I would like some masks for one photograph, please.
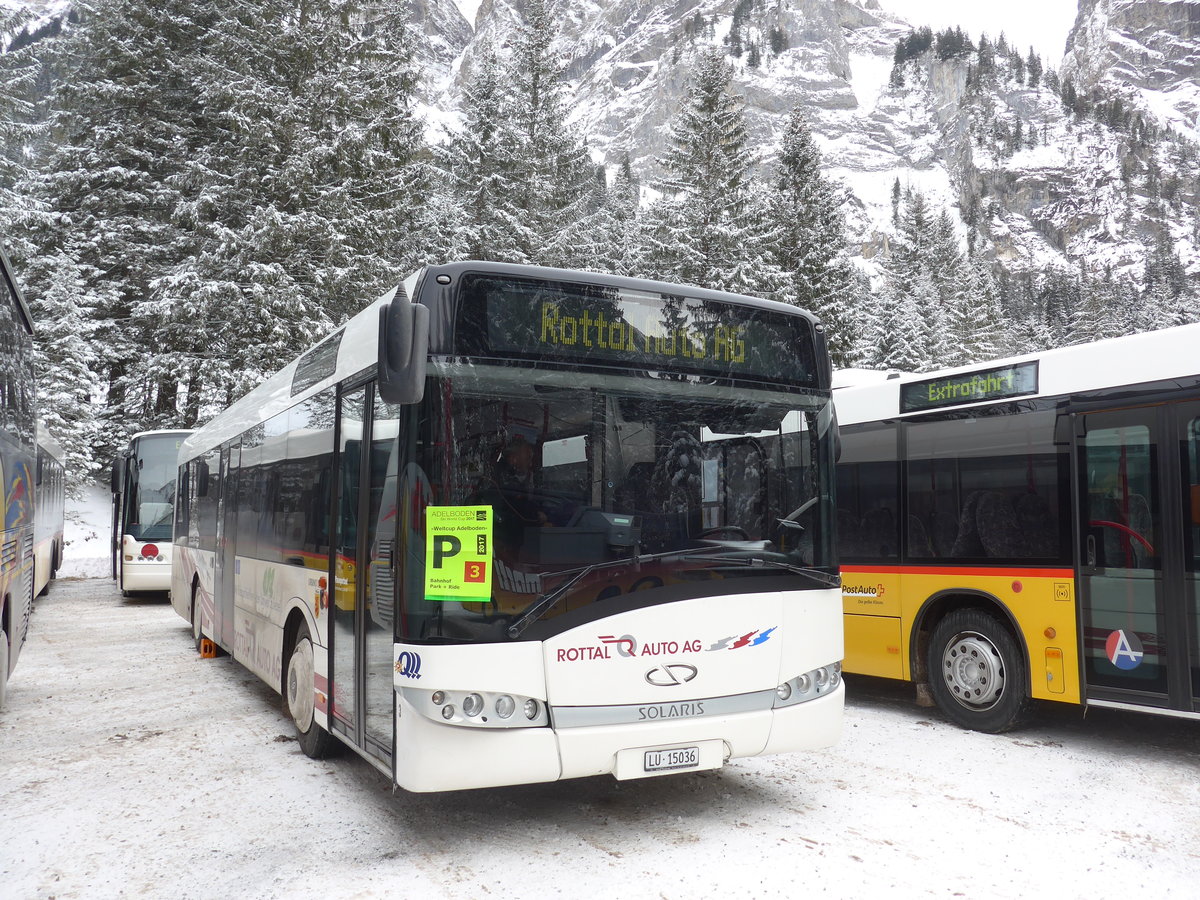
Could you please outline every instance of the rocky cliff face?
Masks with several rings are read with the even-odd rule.
[[[1123,96],[1149,109],[1162,121],[1194,140],[1200,139],[1200,3],[1195,0],[1080,0],[1078,16],[1069,39],[1069,50],[1063,64],[1063,75],[1071,77],[1084,92],[1100,89]]]
[[[864,257],[872,258],[887,248],[894,183],[925,193],[933,203],[954,209],[977,234],[977,248],[1014,272],[1076,267],[1080,261],[1096,269],[1138,269],[1150,243],[1166,235],[1191,268],[1200,269],[1195,222],[1194,143],[1200,139],[1200,0],[1082,0],[1059,78],[1033,85],[999,54],[996,73],[980,80],[978,54],[940,60],[931,52],[907,63],[903,87],[888,84],[896,42],[912,28],[868,0],[561,0],[552,6],[560,31],[557,45],[575,103],[575,119],[597,155],[612,165],[627,151],[644,182],[654,182],[669,126],[686,90],[692,51],[700,43],[728,46],[752,139],[766,160],[774,150],[786,115],[797,105],[804,109],[823,150],[829,174],[849,188],[848,222]],[[429,103],[442,115],[451,115],[473,55],[484,41],[504,45],[521,16],[521,0],[483,0],[473,32],[460,15],[435,47]],[[1082,99],[1074,110],[1063,101],[1061,85],[1069,80]],[[446,20],[456,18],[448,0],[423,0],[426,10],[441,2]],[[1059,60],[1044,60],[1045,69],[1059,67]]]

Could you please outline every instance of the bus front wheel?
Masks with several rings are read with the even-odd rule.
[[[1017,642],[1008,629],[992,615],[977,609],[964,609],[953,612],[940,621],[934,630],[930,641],[928,661],[931,690],[939,707],[950,720],[964,728],[990,733],[1000,733],[1018,726],[1031,709],[1027,674]]]
[[[295,724],[298,742],[304,754],[314,759],[323,759],[330,755],[336,747],[331,735],[319,726],[314,717],[315,671],[313,647],[306,624],[301,623],[288,661],[284,684],[284,708]]]

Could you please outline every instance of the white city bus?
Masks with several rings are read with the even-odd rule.
[[[996,733],[1018,725],[1035,700],[1125,708],[1178,717],[1200,718],[1200,372],[1195,356],[1200,324],[1030,354],[971,367],[914,375],[838,373],[835,395],[843,442],[837,488],[848,672],[915,681],[927,689],[947,717],[964,727]]]
[[[181,448],[171,600],[204,651],[227,652],[282,694],[304,752],[316,758],[345,743],[409,791],[433,791],[546,781],[608,773],[624,779],[717,768],[732,758],[829,747],[839,736],[843,709],[841,612],[833,531],[833,421],[825,337],[811,315],[780,304],[707,290],[611,276],[490,263],[454,263],[421,270],[192,435]]]
[[[124,594],[132,592],[159,592],[169,590],[171,579],[172,530],[178,452],[184,440],[192,432],[184,430],[159,430],[143,432],[133,435],[124,451],[114,460],[111,477],[113,504],[111,553],[112,557],[112,576]]]

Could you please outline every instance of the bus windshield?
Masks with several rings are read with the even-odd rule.
[[[596,616],[621,608],[732,590],[731,579],[791,578],[788,589],[827,587],[836,570],[831,523],[832,411],[824,393],[722,385],[698,377],[652,378],[455,362],[437,363],[425,396],[433,401],[409,436],[417,466],[401,478],[401,510],[411,506],[488,506],[493,510],[493,577],[491,603],[456,603],[427,598],[423,589],[424,541],[417,519],[399,537],[405,544],[401,631],[407,640],[501,640],[517,636],[512,623],[542,618],[552,631],[555,616],[585,609]],[[820,581],[795,578],[799,569],[818,570]],[[553,608],[537,609],[552,594]]]
[[[181,439],[179,432],[159,435],[146,435],[138,438],[128,466],[128,488],[129,499],[125,507],[126,520],[123,532],[138,541],[167,541],[171,540],[178,449]]]

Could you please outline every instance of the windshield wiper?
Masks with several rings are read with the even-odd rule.
[[[762,557],[748,556],[740,557],[712,555],[708,556],[693,556],[695,560],[725,563],[738,567],[751,568],[771,568],[780,569],[793,574],[803,575],[820,584],[830,587],[837,587],[841,585],[841,580],[839,576],[835,576],[816,568],[797,565],[780,560]]]
[[[560,599],[575,585],[592,572],[621,565],[639,565],[644,562],[675,557],[707,558],[697,554],[712,552],[710,547],[693,548],[649,554],[636,554],[632,556],[598,562],[576,569],[563,570],[552,574],[556,576],[573,576],[552,590],[541,595],[507,629],[508,638],[514,639],[520,636],[527,627],[555,606]]]

